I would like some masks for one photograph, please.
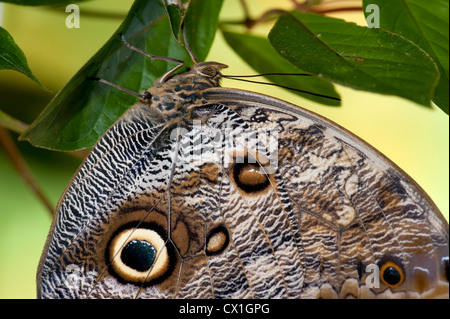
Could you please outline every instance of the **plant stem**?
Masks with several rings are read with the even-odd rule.
[[[28,125],[12,117],[0,110],[0,127],[3,127],[8,129],[19,134],[22,134],[28,127]]]
[[[0,127],[0,144],[4,149],[11,162],[22,178],[30,189],[39,199],[44,205],[50,213],[52,216],[54,212],[54,207],[47,198],[37,182],[36,182],[18,149],[16,144],[7,129],[1,126]]]

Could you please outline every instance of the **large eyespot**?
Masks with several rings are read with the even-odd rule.
[[[108,249],[108,255],[112,271],[121,279],[127,282],[142,284],[151,282],[164,276],[170,270],[170,256],[164,240],[160,233],[154,230],[146,228],[135,228],[131,227],[120,231],[114,236],[110,242]]]
[[[380,277],[383,283],[390,287],[390,288],[394,288],[398,286],[403,282],[404,278],[404,272],[402,268],[397,264],[391,261],[387,261],[381,266],[380,271]]]
[[[208,235],[206,241],[206,249],[205,251],[208,256],[212,255],[216,255],[219,254],[225,250],[228,245],[229,241],[229,234],[227,229],[223,226],[221,226],[214,228]]]

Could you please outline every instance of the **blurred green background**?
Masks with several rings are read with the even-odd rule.
[[[11,71],[0,71],[0,109],[26,123],[31,123],[52,97],[103,44],[114,32],[124,17],[133,0],[93,0],[80,4],[81,14],[81,24],[79,29],[67,29],[65,23],[66,16],[65,8],[25,7],[0,3],[0,18],[1,24],[13,37],[26,56],[31,69],[37,77],[52,92],[45,92],[24,75]],[[426,108],[398,98],[356,91],[341,87],[337,88],[343,99],[343,106],[336,108],[323,106],[303,99],[279,88],[225,80],[223,86],[252,90],[278,97],[323,115],[345,127],[375,147],[396,163],[420,184],[435,202],[448,220],[449,204],[449,117],[437,108]],[[18,175],[2,149],[0,149],[0,298],[36,298],[35,274],[39,259],[51,221],[51,216],[44,206],[30,191],[23,180]],[[34,175],[54,206],[81,161],[72,155],[33,148],[27,143],[19,142],[18,146]],[[239,57],[230,50],[218,32],[208,59],[228,64],[227,74],[255,74]],[[221,19],[236,19],[243,16],[238,0],[225,0]],[[252,15],[256,16],[275,3],[271,0],[248,0]],[[347,19],[363,24],[362,13],[340,14]],[[275,2],[277,6],[289,5],[289,0]]]

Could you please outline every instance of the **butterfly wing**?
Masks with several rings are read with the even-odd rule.
[[[110,220],[112,213],[138,189],[124,189],[131,186],[145,183],[143,171],[156,160],[163,167],[170,156],[170,139],[167,135],[166,127],[154,116],[150,109],[138,105],[128,111],[127,115],[118,120],[97,144],[81,166],[60,200],[40,263],[37,276],[38,288],[38,296],[53,298],[87,297],[89,292],[87,286],[93,285],[98,275],[98,262],[104,262],[106,251],[98,252],[99,239],[105,236],[104,230],[105,222]],[[154,166],[161,174],[151,169],[154,177],[150,185],[143,185],[159,193],[166,185],[168,172]],[[165,186],[161,186],[159,180]]]
[[[290,206],[298,221],[303,252],[302,263],[305,271],[302,297],[412,297],[440,295],[448,296],[448,223],[429,197],[411,178],[393,163],[373,148],[343,128],[316,114],[279,100],[259,94],[237,90],[215,88],[207,91],[207,100],[217,101],[237,113],[243,121],[255,129],[263,123],[276,123],[278,134],[277,192],[289,198]],[[370,287],[365,283],[368,275],[365,271],[368,265],[376,265],[380,271],[380,288]]]
[[[448,266],[448,224],[431,201],[410,178],[384,157],[337,125],[285,102],[254,93],[227,89],[215,88],[204,91],[205,105],[192,105],[189,115],[181,121],[164,122],[144,104],[135,105],[102,138],[82,166],[59,203],[58,210],[38,272],[38,292],[42,297],[111,298],[226,298],[259,298],[412,297],[448,294],[448,280],[445,276]],[[372,264],[378,272],[378,278],[367,271]]]

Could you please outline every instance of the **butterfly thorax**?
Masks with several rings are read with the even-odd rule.
[[[193,107],[208,103],[203,97],[203,91],[209,88],[221,86],[219,83],[222,76],[220,70],[228,66],[215,62],[204,62],[196,64],[188,71],[174,76],[165,81],[159,80],[155,81],[155,85],[147,91],[151,97],[144,100],[145,103],[150,103],[151,107],[159,112],[166,122],[175,119],[180,119],[186,116]]]

